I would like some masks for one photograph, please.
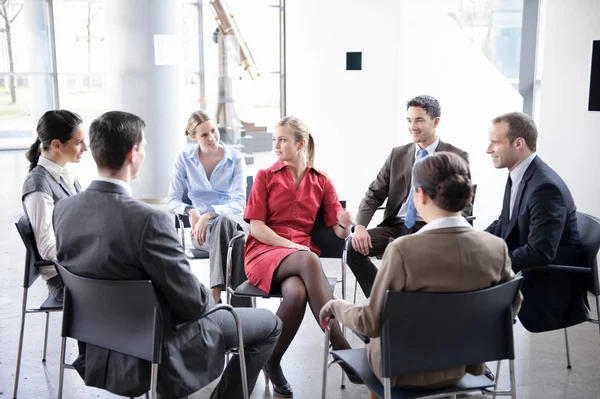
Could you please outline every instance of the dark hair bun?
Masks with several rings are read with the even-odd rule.
[[[470,180],[463,175],[459,174],[454,174],[449,176],[448,176],[437,185],[436,189],[436,193],[434,201],[436,205],[445,210],[451,212],[457,212],[462,210],[471,201],[472,195],[472,186]]]

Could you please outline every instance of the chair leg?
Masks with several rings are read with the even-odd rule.
[[[498,360],[496,370],[495,378],[495,382],[493,398],[494,399],[496,398],[496,393],[495,393],[498,389],[499,382],[500,376],[500,372],[501,360]]]
[[[594,299],[596,299],[597,317],[599,329],[599,333],[600,331],[600,295],[599,295]]]
[[[384,378],[384,398],[386,399],[390,399],[392,398],[391,393],[391,382],[390,378]]]
[[[65,359],[66,343],[67,338],[63,337],[62,339],[60,356],[60,360],[59,379],[58,394],[57,398],[62,399],[63,386],[64,374]]]
[[[356,304],[357,290],[357,280],[355,280],[354,290],[353,297],[353,304]]]
[[[46,362],[47,345],[48,337],[49,317],[49,312],[46,312],[46,318],[45,329],[44,342],[43,353],[42,362]]]
[[[328,368],[327,362],[329,354],[329,346],[330,334],[330,330],[326,329],[325,332],[324,350],[323,359],[322,385],[322,393],[321,398],[326,399],[327,374]],[[330,325],[334,321],[330,320]]]
[[[25,287],[24,290],[22,304],[21,324],[20,331],[18,347],[17,360],[14,385],[13,398],[17,398],[18,385],[19,379],[22,350],[24,335],[24,329],[26,312],[27,294],[27,290]]]
[[[240,366],[240,370],[242,382],[243,398],[246,399],[249,399],[248,384],[246,366],[245,357],[245,353],[241,323],[237,314],[234,310],[231,310],[231,314],[233,315],[236,325],[237,332],[238,338],[238,354]]]
[[[567,368],[569,369],[573,368],[571,367],[570,354],[568,337],[567,328],[564,329],[565,343],[566,348],[567,364]]]
[[[151,367],[151,378],[150,395],[151,399],[157,399],[157,394],[156,390],[157,386],[157,378],[158,364],[154,363],[153,363]]]
[[[514,360],[510,359],[512,360],[509,360],[509,364],[510,380],[511,388],[510,390],[512,399],[516,399],[517,398],[516,391],[515,370],[514,372]]]

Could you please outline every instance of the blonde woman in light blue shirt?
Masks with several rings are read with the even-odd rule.
[[[215,303],[219,302],[221,293],[225,283],[225,271],[228,245],[231,238],[240,230],[248,232],[249,227],[242,219],[246,201],[245,161],[241,152],[224,144],[220,139],[219,131],[214,120],[204,111],[200,110],[192,113],[189,118],[185,134],[199,145],[185,149],[179,154],[172,169],[168,198],[169,209],[173,213],[190,216],[192,244],[195,248],[208,250],[210,260],[210,286]],[[186,189],[192,205],[182,202],[183,193]],[[243,273],[243,259],[235,260],[235,264],[241,264]],[[236,276],[231,276],[235,282]],[[241,276],[242,281],[246,278]]]

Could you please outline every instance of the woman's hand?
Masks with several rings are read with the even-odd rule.
[[[320,321],[319,319],[320,325],[320,327],[324,329],[325,330],[330,331],[330,322],[331,316],[329,315],[327,316],[320,316]]]
[[[340,227],[346,228],[346,229],[352,225],[352,219],[351,215],[348,211],[344,210],[341,210],[337,212],[337,218],[338,224],[342,226]]]
[[[286,247],[288,248],[295,249],[302,251],[310,251],[310,249],[309,247],[298,244],[295,243],[290,241],[287,245]]]
[[[200,247],[205,243],[206,239],[206,232],[208,227],[208,223],[210,219],[210,213],[206,213],[196,218],[195,223],[193,214],[189,216],[192,216],[191,226],[192,225],[191,237],[197,242]]]

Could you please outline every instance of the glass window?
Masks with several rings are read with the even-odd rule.
[[[496,67],[513,86],[518,90],[522,22],[523,12],[523,0],[456,0],[440,2],[446,7],[449,14],[472,42]]]
[[[107,86],[108,54],[104,18],[104,1],[74,1],[54,0],[54,13],[56,45],[56,58],[58,74],[58,89],[61,108],[68,109],[81,115],[85,121],[89,122],[104,112],[108,111],[108,93]]]
[[[27,148],[33,141],[34,129],[41,114],[53,106],[53,89],[52,85],[47,6],[45,1],[35,0],[27,1],[14,0],[10,1],[0,1],[0,148]]]
[[[281,116],[280,93],[280,15],[279,2],[275,0],[246,1],[242,0],[224,0],[214,2],[203,1],[201,10],[196,0],[183,2],[183,41],[185,73],[185,95],[184,108],[188,114],[194,110],[202,108],[215,117],[221,129],[235,124],[239,131],[223,133],[222,138],[248,154],[247,163],[254,163],[254,155],[271,151],[271,128]],[[218,43],[216,16],[221,5],[231,20],[231,27],[236,33],[237,42],[231,35],[222,35],[225,40],[222,44]],[[240,65],[244,56],[250,64],[252,75]],[[202,15],[202,25],[198,23],[198,15]]]

